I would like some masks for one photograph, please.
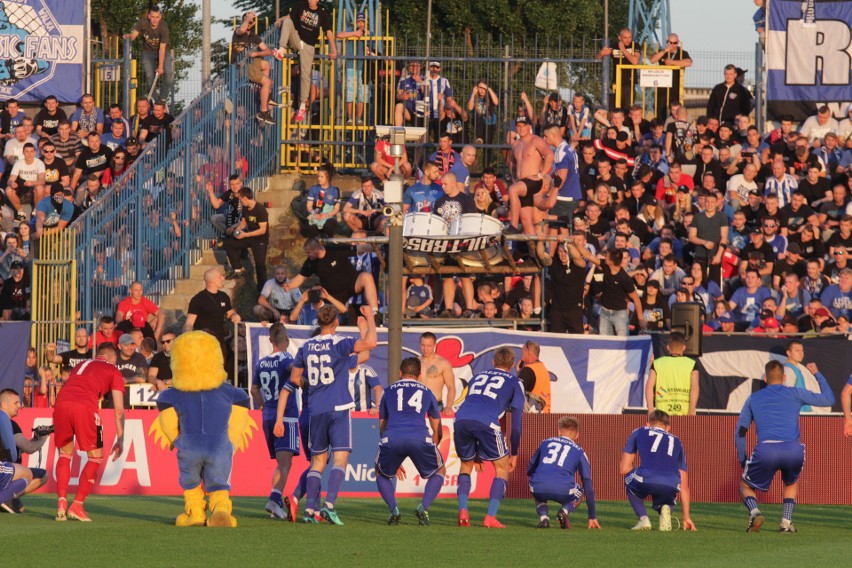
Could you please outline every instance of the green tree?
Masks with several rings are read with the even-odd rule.
[[[160,0],[158,4],[169,27],[174,61],[176,81],[186,76],[187,71],[198,57],[201,47],[201,25],[198,6],[191,0]],[[114,46],[121,46],[121,36],[129,32],[135,24],[146,12],[150,4],[149,0],[92,0],[92,20],[94,45],[103,47],[104,54],[113,57],[119,55],[110,53]],[[141,48],[141,40],[137,39],[133,54],[137,54]]]

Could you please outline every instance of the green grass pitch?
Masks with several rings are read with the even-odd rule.
[[[552,508],[553,529],[539,530],[532,500],[506,500],[498,514],[508,529],[456,528],[456,501],[440,498],[431,508],[432,527],[419,527],[413,515],[415,500],[401,500],[402,525],[386,527],[387,509],[380,500],[339,499],[337,508],[346,527],[293,524],[270,519],[263,509],[265,498],[234,498],[234,512],[240,525],[237,529],[175,528],[172,520],[182,509],[181,498],[131,497],[90,497],[86,507],[94,522],[54,522],[55,498],[47,494],[25,497],[26,513],[18,516],[0,514],[3,556],[8,565],[112,567],[127,566],[235,566],[365,566],[470,567],[485,566],[691,566],[758,567],[846,565],[849,554],[850,507],[800,505],[793,516],[798,534],[777,534],[781,505],[763,505],[767,521],[761,534],[744,533],[748,518],[742,505],[695,503],[692,514],[699,532],[630,532],[635,518],[627,502],[601,502],[597,509],[602,531],[587,530],[585,506],[572,514],[572,530],[560,531]],[[481,524],[487,502],[471,500],[471,523]]]

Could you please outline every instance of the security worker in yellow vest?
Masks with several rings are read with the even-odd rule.
[[[523,383],[528,404],[527,411],[545,413],[551,413],[551,382],[550,375],[543,363],[539,360],[540,352],[540,345],[532,341],[528,341],[522,346],[519,368],[519,378]]]
[[[697,402],[699,397],[699,375],[694,360],[683,355],[686,348],[685,336],[677,331],[670,334],[668,349],[670,355],[656,359],[652,364],[645,387],[646,401],[649,412],[655,409],[663,410],[671,415],[695,415]]]

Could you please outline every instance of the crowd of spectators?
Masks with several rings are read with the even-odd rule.
[[[847,268],[847,257],[852,251],[852,206],[850,200],[852,157],[852,119],[835,120],[826,106],[798,126],[786,116],[771,130],[761,133],[751,120],[752,98],[735,65],[724,68],[724,80],[712,90],[705,113],[692,120],[686,108],[673,100],[661,116],[645,116],[640,105],[595,112],[579,92],[567,105],[556,92],[546,96],[538,113],[524,93],[505,140],[513,147],[506,157],[508,175],[502,180],[494,169],[486,166],[477,180],[469,171],[478,157],[476,145],[489,139],[479,125],[464,125],[469,115],[454,99],[450,83],[440,75],[440,61],[429,62],[429,76],[420,76],[420,62],[412,61],[399,83],[395,120],[398,125],[425,124],[438,148],[418,169],[407,157],[390,157],[386,140],[377,139],[376,158],[360,189],[347,199],[332,182],[333,172],[327,165],[320,169],[319,181],[307,194],[307,235],[382,234],[384,225],[381,186],[398,161],[400,173],[415,180],[406,188],[403,211],[437,213],[450,222],[462,213],[480,212],[505,222],[507,230],[539,235],[561,235],[559,245],[538,246],[531,254],[551,265],[543,287],[536,277],[418,278],[409,282],[405,307],[408,317],[539,317],[543,310],[552,330],[554,306],[579,306],[583,326],[566,328],[576,332],[601,332],[601,312],[619,311],[619,326],[604,325],[604,333],[635,333],[644,327],[664,331],[671,327],[671,307],[678,302],[700,302],[706,319],[705,331],[847,333],[852,307],[852,267]],[[475,84],[468,109],[486,117],[502,102],[483,79]],[[660,52],[659,63],[688,65],[691,61],[671,33],[672,46]],[[560,278],[559,271],[571,272],[572,263],[582,270],[583,282]],[[562,313],[555,319],[578,321]],[[536,219],[531,230],[524,219]],[[615,277],[617,264],[624,274]]]

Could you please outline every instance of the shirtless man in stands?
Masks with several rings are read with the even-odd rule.
[[[547,174],[552,170],[554,155],[548,144],[541,138],[532,134],[532,126],[526,117],[520,117],[515,121],[519,136],[512,148],[512,159],[516,181],[509,188],[510,217],[512,228],[517,229],[520,222],[522,234],[537,235],[537,224],[542,220],[542,214],[536,210],[535,199],[537,194],[546,195],[549,189],[550,179]],[[538,242],[536,251],[543,264],[549,265],[550,256],[545,253],[544,242]]]
[[[426,332],[420,336],[421,364],[421,374],[420,381],[431,390],[437,399],[443,416],[450,417],[454,416],[453,405],[456,394],[454,373],[449,361],[435,352],[437,339],[434,333]],[[446,402],[444,402],[443,393],[445,385],[447,390]]]

